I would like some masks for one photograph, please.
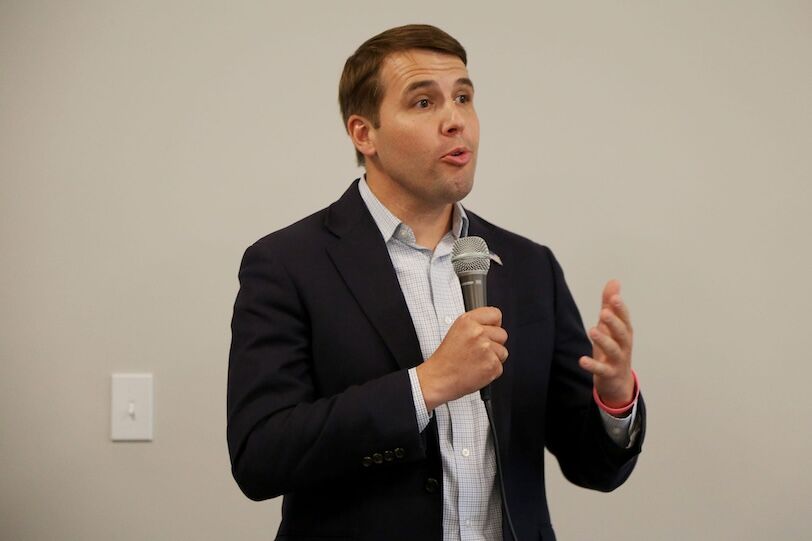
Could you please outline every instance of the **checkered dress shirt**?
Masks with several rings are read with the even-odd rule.
[[[436,408],[433,413],[437,421],[443,470],[443,540],[448,541],[502,541],[501,497],[495,479],[496,471],[495,456],[486,413],[478,391]],[[390,212],[374,195],[363,178],[359,184],[361,195],[383,236],[415,327],[424,360],[429,358],[439,346],[453,322],[465,311],[460,284],[451,264],[451,249],[456,239],[467,234],[468,220],[461,205],[455,204],[451,229],[433,251],[417,245],[413,231]],[[409,370],[419,426],[421,432],[428,424],[432,415],[427,412],[415,369]]]
[[[443,541],[502,541],[502,521],[501,496],[496,480],[496,467],[494,450],[485,409],[478,391],[437,407],[433,412],[437,421],[443,473]],[[384,239],[416,331],[424,360],[428,359],[438,347],[456,318],[465,311],[460,284],[451,264],[451,250],[455,240],[468,234],[468,219],[460,203],[454,205],[451,229],[433,250],[417,245],[413,231],[388,210],[369,189],[364,177],[359,182],[360,194]],[[637,434],[632,429],[637,407],[636,401],[630,415],[619,419],[600,411],[606,431],[617,444],[626,447],[631,446]],[[430,421],[432,413],[427,411],[415,368],[409,372],[418,425],[421,433]]]

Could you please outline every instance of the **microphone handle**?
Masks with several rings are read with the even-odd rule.
[[[465,310],[469,311],[480,307],[487,306],[487,288],[486,273],[472,273],[460,276],[460,282],[462,291]],[[482,401],[490,401],[491,397],[491,386],[489,384],[480,389],[480,393]]]
[[[460,279],[461,286],[465,310],[468,311],[482,307],[487,306],[487,296],[486,275],[469,275]]]

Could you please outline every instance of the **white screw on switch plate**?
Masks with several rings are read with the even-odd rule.
[[[111,428],[111,439],[115,441],[151,441],[153,437],[153,374],[128,374],[120,373],[112,375]]]

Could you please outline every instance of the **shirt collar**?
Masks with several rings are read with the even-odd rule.
[[[396,234],[399,229],[406,228],[409,230],[409,234],[413,237],[411,230],[408,225],[400,221],[374,194],[370,189],[366,181],[366,174],[359,179],[359,191],[362,198],[373,218],[385,241],[388,242]],[[464,209],[460,203],[456,202],[453,208],[451,232],[455,239],[462,237],[467,236],[469,221]]]

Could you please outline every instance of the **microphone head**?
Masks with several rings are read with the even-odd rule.
[[[454,242],[452,250],[452,264],[455,272],[458,276],[462,274],[473,272],[485,274],[488,272],[490,265],[490,254],[486,242],[481,237],[473,236],[469,236],[460,238]]]

